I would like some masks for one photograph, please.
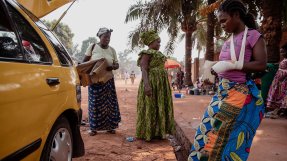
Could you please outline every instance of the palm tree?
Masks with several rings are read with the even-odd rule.
[[[198,6],[199,1],[197,0],[191,1],[193,0],[182,0],[182,11],[183,21],[181,22],[181,26],[183,33],[184,31],[186,35],[185,40],[185,70],[186,74],[185,79],[185,84],[189,86],[193,85],[191,78],[191,67],[192,57],[191,53],[192,49],[192,36],[193,32],[197,29],[196,27],[197,25],[196,18]]]
[[[248,12],[249,12],[255,16],[253,17],[257,17],[260,15],[258,14],[262,12],[262,0],[242,0],[245,5],[246,3],[248,8]]]
[[[137,48],[142,46],[141,42],[139,37],[140,33],[150,29],[155,29],[158,33],[166,29],[170,39],[169,40],[165,48],[165,52],[169,55],[173,53],[175,43],[179,36],[180,27],[178,19],[181,17],[180,12],[181,7],[179,1],[165,0],[150,0],[152,1],[141,3],[143,2],[139,1],[135,4],[130,7],[126,16],[125,23],[132,22],[130,21],[140,20],[139,24],[134,30],[130,32],[129,36],[129,42],[132,50],[137,50]]]
[[[216,20],[215,17],[214,12],[210,12],[208,15],[207,24],[207,34],[206,49],[205,60],[213,61],[214,57],[214,33]],[[209,5],[213,4],[216,0],[208,0],[208,5]]]
[[[280,57],[279,50],[279,46],[282,34],[282,26],[283,0],[277,0],[276,3],[272,0],[262,0],[262,5],[263,19],[261,29],[263,33],[267,48],[267,58],[269,63],[276,63],[279,61]]]
[[[140,45],[139,40],[139,33],[148,29],[153,29],[159,32],[166,29],[170,39],[169,40],[167,45],[164,50],[169,54],[173,52],[175,43],[179,38],[179,34],[180,28],[185,34],[185,74],[186,72],[185,83],[187,85],[192,85],[191,76],[191,65],[192,57],[191,59],[192,41],[192,35],[196,28],[197,24],[196,17],[199,4],[202,1],[198,0],[151,0],[153,1],[143,3],[139,2],[129,8],[125,21],[126,23],[135,20],[140,19],[139,26],[135,30],[131,32],[129,36],[131,47],[133,49]]]
[[[274,1],[270,0],[241,0],[246,4],[247,4],[249,12],[253,14],[256,18],[263,15],[263,20],[260,29],[263,33],[267,46],[268,60],[271,63],[278,62],[280,57],[279,52],[279,46],[281,38],[282,32],[282,26],[284,30],[287,26],[287,11],[286,9],[287,5],[287,1],[279,0],[274,3]],[[207,45],[206,59],[211,59],[211,56],[208,48],[213,45]],[[211,32],[210,35],[207,39],[208,43],[210,43],[211,39]],[[208,24],[212,24],[209,21]],[[208,2],[210,1],[212,0],[208,0]],[[219,1],[221,0],[217,0],[217,2]],[[209,32],[207,32],[208,34],[209,35]]]
[[[287,31],[287,9],[286,11],[287,5],[287,1],[283,1],[282,14],[283,18],[282,16],[283,26],[283,30],[286,31]]]

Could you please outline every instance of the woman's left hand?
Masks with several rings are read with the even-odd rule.
[[[144,91],[145,95],[147,95],[149,97],[153,96],[152,95],[152,87],[151,89],[150,85],[145,85],[144,87]]]
[[[113,63],[112,68],[113,66],[113,70],[117,70],[119,68],[119,64],[117,63]]]
[[[108,71],[112,71],[113,70],[113,66],[109,66],[105,69]]]
[[[211,68],[210,72],[211,72],[212,75],[217,76],[218,74]]]

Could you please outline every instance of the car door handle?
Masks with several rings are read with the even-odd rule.
[[[60,84],[60,82],[59,78],[47,78],[46,81],[48,85],[53,86]]]

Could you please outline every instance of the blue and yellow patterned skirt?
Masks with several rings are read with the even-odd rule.
[[[196,132],[195,137],[188,160],[191,161],[200,161],[204,160],[213,161],[243,161],[247,160],[250,150],[253,138],[260,123],[263,117],[264,111],[264,104],[260,92],[252,80],[247,81],[245,84],[239,84],[223,78],[220,82],[217,93],[213,97],[205,112],[202,120]]]
[[[89,117],[90,129],[93,130],[110,130],[114,129],[118,127],[118,124],[121,120],[119,108],[117,98],[115,86],[114,79],[112,79],[105,83],[101,83],[93,84],[88,87],[89,97],[88,102],[89,100]]]

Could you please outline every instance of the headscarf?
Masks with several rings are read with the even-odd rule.
[[[146,45],[150,45],[151,43],[159,38],[160,38],[156,31],[152,30],[151,31],[143,32],[140,34],[141,41]]]
[[[98,37],[102,37],[100,36],[106,33],[110,33],[114,30],[110,29],[109,29],[105,27],[101,28],[100,28],[97,34]]]

